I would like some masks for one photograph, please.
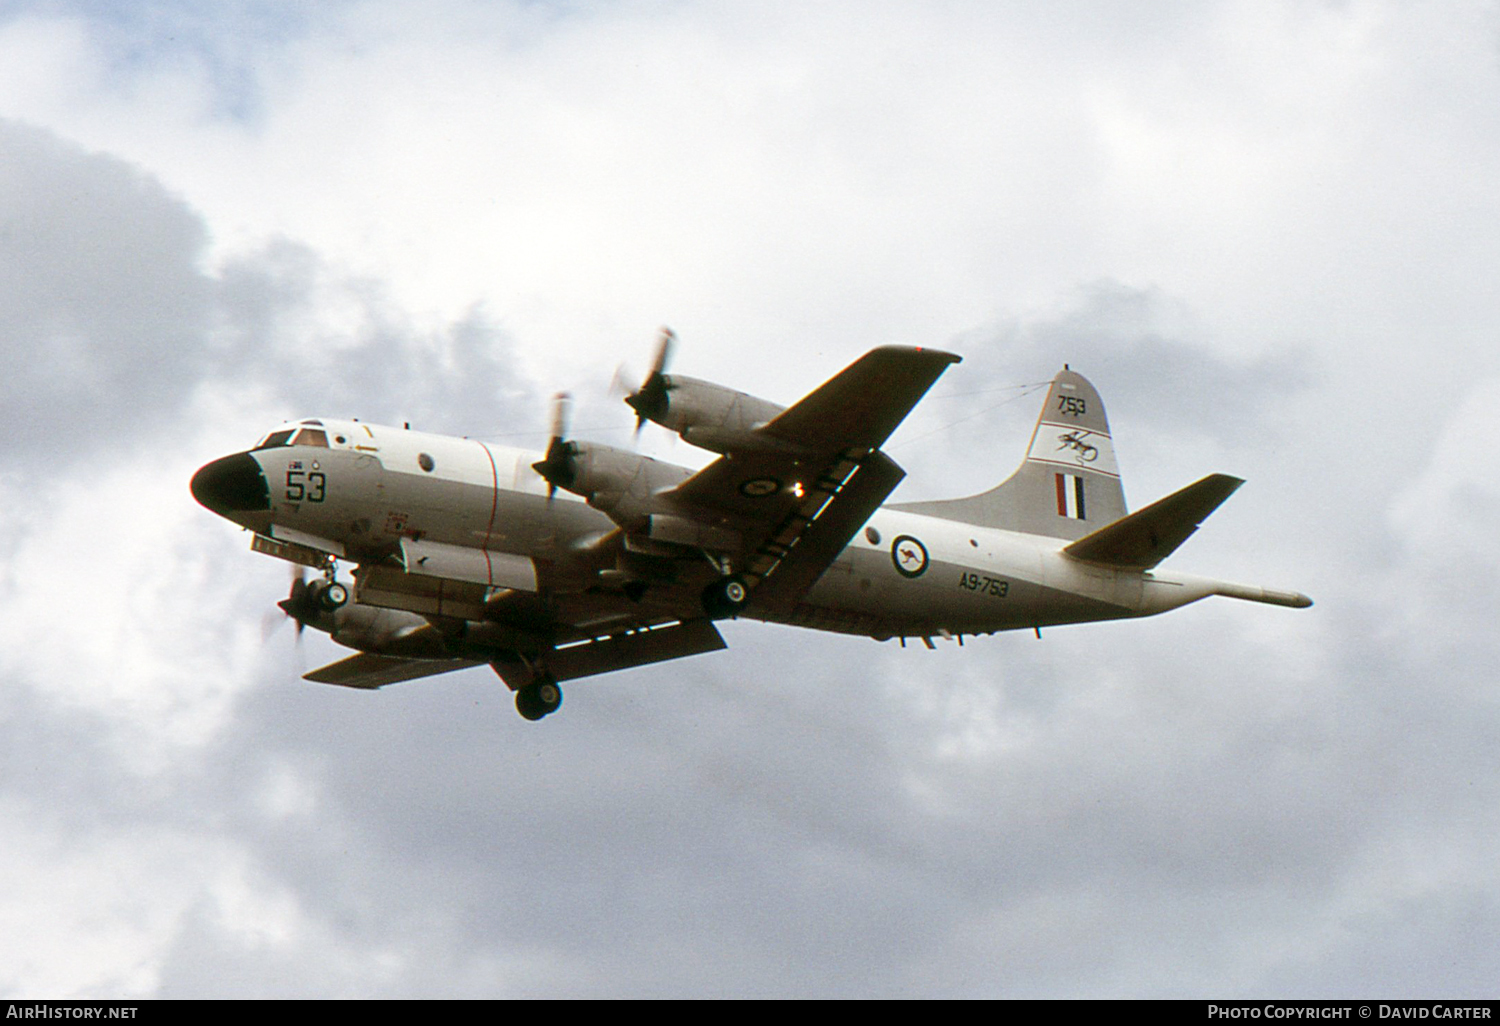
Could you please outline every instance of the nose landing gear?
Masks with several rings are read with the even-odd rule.
[[[349,600],[349,593],[346,586],[334,580],[330,580],[321,585],[315,585],[309,590],[315,589],[314,600],[319,607],[327,612],[333,612],[343,606]]]

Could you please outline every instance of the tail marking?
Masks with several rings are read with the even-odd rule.
[[[1084,482],[1082,476],[1074,474],[1056,473],[1055,479],[1057,498],[1057,511],[1059,516],[1082,520],[1086,520]]]

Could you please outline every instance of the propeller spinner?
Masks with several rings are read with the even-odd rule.
[[[651,371],[638,389],[625,397],[625,401],[637,414],[636,433],[640,432],[647,419],[655,420],[665,415],[668,409],[669,399],[668,393],[672,386],[664,371],[677,337],[670,328],[662,328]]]
[[[289,596],[276,604],[295,623],[298,639],[309,622],[314,621],[320,616],[334,612],[348,600],[348,591],[344,585],[333,580],[324,580],[308,583],[303,569],[299,567],[294,570]]]
[[[555,395],[550,441],[544,459],[532,464],[533,469],[549,483],[549,500],[554,496],[558,487],[568,488],[576,479],[576,466],[577,446],[566,439],[571,400],[570,393],[560,392]]]

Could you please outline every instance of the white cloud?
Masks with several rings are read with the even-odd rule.
[[[6,584],[0,604],[5,671],[14,686],[23,684],[44,693],[47,701],[98,724],[100,735],[118,746],[115,756],[139,769],[159,771],[181,757],[177,745],[203,745],[226,726],[235,693],[248,685],[259,661],[260,637],[255,622],[242,622],[226,630],[266,575],[223,577],[208,554],[224,552],[233,537],[205,522],[181,485],[196,463],[181,450],[166,455],[146,450],[104,469],[90,469],[84,478],[41,487],[22,487],[8,493],[6,521],[22,538],[6,565]]]
[[[1495,399],[1493,13],[1461,5],[1223,3],[1186,8],[815,5],[779,12],[717,4],[414,5],[392,1],[330,6],[278,25],[276,6],[234,6],[228,28],[168,4],[143,15],[11,13],[0,23],[0,112],[54,134],[1,123],[0,308],[11,345],[12,444],[3,461],[0,609],[8,748],[5,935],[38,939],[5,957],[13,989],[76,994],[1236,994],[1481,993],[1493,981],[1498,884],[1483,840],[1493,832],[1493,599],[1476,568],[1497,563],[1482,438]],[[368,695],[301,684],[259,630],[287,578],[187,497],[190,471],[288,415],[347,414],[482,435],[541,425],[545,390],[606,379],[623,356],[639,368],[663,319],[683,335],[679,369],[788,401],[879,341],[928,342],[966,353],[941,390],[975,391],[1043,379],[1069,358],[1104,389],[1137,506],[1212,469],[1251,479],[1173,562],[1314,593],[1305,613],[1212,600],[1162,619],[983,639],[933,652],[749,624],[728,626],[731,651],[576,686],[559,718],[523,725],[485,670]],[[929,403],[898,452],[915,488],[985,488],[1019,459],[1035,402],[991,394]]]

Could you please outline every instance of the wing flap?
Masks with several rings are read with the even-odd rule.
[[[1135,569],[1149,569],[1156,566],[1191,536],[1203,521],[1243,483],[1242,479],[1214,473],[1136,512],[1121,518],[1069,544],[1062,550],[1065,554],[1085,561]]]
[[[875,452],[860,462],[852,474],[810,517],[797,512],[764,542],[749,565],[750,572],[762,580],[753,593],[753,605],[762,611],[789,610],[819,578],[852,537],[904,477],[906,473],[883,453]]]

